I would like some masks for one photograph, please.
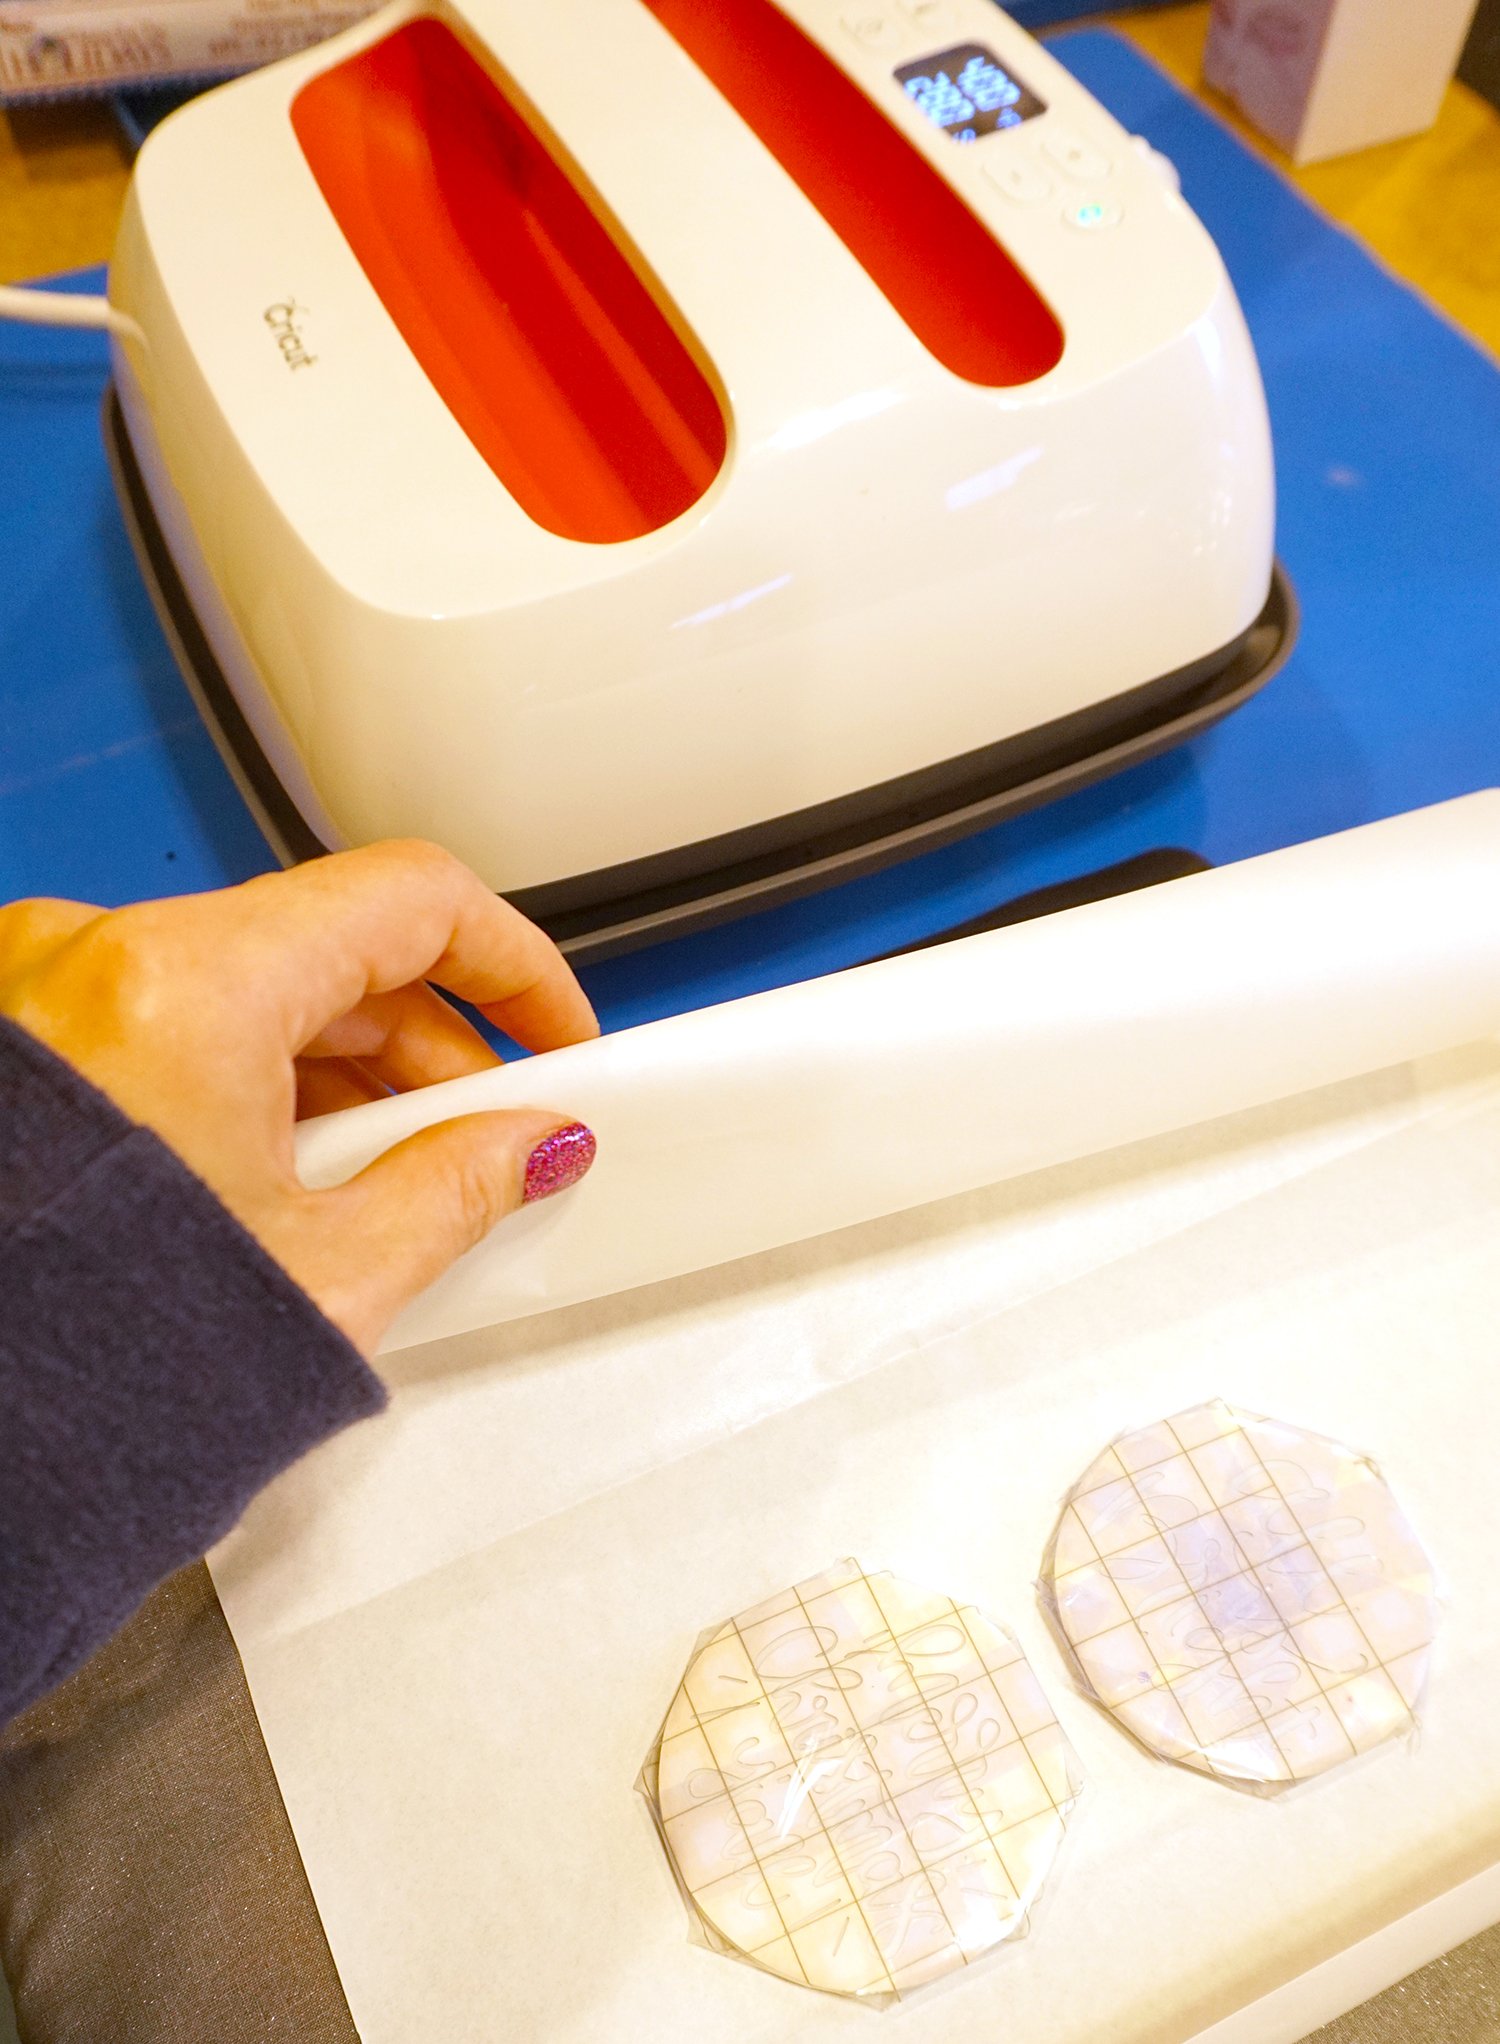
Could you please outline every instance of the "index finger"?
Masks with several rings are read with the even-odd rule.
[[[544,1051],[599,1034],[591,1004],[552,939],[494,893],[463,862],[424,840],[401,840],[327,856],[285,873],[262,876],[233,890],[245,919],[245,939],[256,952],[257,985],[276,999],[294,1052],[365,997],[427,979],[466,1000],[527,1049]]]

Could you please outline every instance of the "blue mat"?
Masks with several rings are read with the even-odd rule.
[[[1106,0],[1004,0],[1004,12],[1034,33],[1046,27],[1106,11]],[[1117,12],[1126,7],[1141,10],[1173,4],[1173,0],[1119,0],[1119,5],[1109,5],[1108,11]]]
[[[1062,35],[1052,46],[1101,100],[1179,164],[1186,194],[1222,247],[1255,334],[1275,425],[1280,491],[1279,546],[1305,606],[1304,636],[1292,663],[1266,691],[1214,732],[1154,763],[944,851],[786,908],[590,970],[589,987],[612,1027],[814,975],[917,938],[1015,896],[1165,845],[1187,846],[1219,864],[1500,781],[1500,373],[1482,353],[1390,277],[1127,44],[1107,31]],[[0,898],[41,891],[106,902],[214,886],[268,867],[269,856],[197,719],[154,622],[114,506],[97,427],[105,356],[94,338],[0,325]]]

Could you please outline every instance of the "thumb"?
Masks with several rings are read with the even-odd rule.
[[[334,1218],[346,1266],[335,1319],[367,1353],[399,1311],[514,1209],[563,1191],[583,1177],[594,1160],[596,1141],[588,1127],[545,1110],[513,1110],[463,1117],[425,1129],[393,1147],[340,1188],[321,1196],[341,1208]]]

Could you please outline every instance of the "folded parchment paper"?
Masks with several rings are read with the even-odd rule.
[[[530,1465],[568,1462],[590,1388],[562,1342],[533,1359],[532,1423],[487,1431],[483,1469],[460,1450],[465,1400],[412,1412],[411,1509],[388,1531],[370,1502],[344,1526],[390,1560],[383,1589],[295,1630],[277,1632],[297,1598],[258,1609],[254,1573],[318,1575],[332,1464],[305,1464],[215,1566],[277,1775],[364,2044],[440,2035],[446,2044],[785,2044],[867,2036],[887,2022],[919,2044],[1179,2044],[1500,1858],[1500,1581],[1493,1564],[1493,1442],[1500,1437],[1500,1116],[1439,1106],[1419,1123],[988,1320],[977,1320],[837,1385],[844,1334],[811,1297],[779,1334],[825,1360],[827,1389],[729,1432],[721,1381],[657,1358],[660,1392],[682,1406],[712,1396],[716,1438],[676,1459],[654,1431],[666,1408],[643,1405],[633,1423],[659,1464],[403,1580],[396,1548],[424,1549],[420,1519],[452,1517],[456,1493],[485,1491],[502,1515],[527,1488]],[[880,2018],[730,1965],[686,1940],[680,1901],[632,1782],[670,1686],[704,1623],[814,1568],[842,1544],[1009,1616],[1079,1758],[1090,1789],[1032,1937],[910,2011]],[[1030,1591],[1059,1502],[1095,1441],[1215,1391],[1378,1453],[1448,1592],[1421,1734],[1267,1803],[1149,1757],[1074,1694]],[[1290,2044],[1338,2007],[1294,1998],[1221,2044]],[[1342,1989],[1352,2003],[1443,1945],[1438,1918],[1429,1945],[1385,1966],[1377,1945]],[[670,1314],[650,1313],[613,1335],[626,1348],[670,1334]],[[321,1594],[350,1595],[338,1553]]]
[[[589,1123],[599,1136],[599,1161],[578,1192],[526,1212],[429,1291],[389,1336],[390,1349],[690,1272],[1209,1119],[1500,1031],[1500,792],[1491,791],[1124,897],[628,1031],[597,1042],[313,1122],[302,1136],[299,1167],[310,1183],[337,1182],[414,1129],[466,1112],[521,1103],[553,1106]]]
[[[461,1323],[485,1293],[513,1316],[568,1288],[571,1240],[593,1300],[390,1356],[391,1410],[312,1456],[261,1498],[212,1564],[343,1981],[366,2044],[441,2034],[446,2044],[784,2043],[887,2020],[812,1998],[687,1945],[678,1897],[631,1782],[701,1627],[854,1550],[1011,1617],[1094,1786],[1036,1935],[933,2003],[889,2019],[917,2040],[1177,2044],[1500,1857],[1500,1588],[1489,1560],[1489,1443],[1500,1428],[1500,1053],[1486,1045],[1402,1063],[1500,1024],[1500,797],[1488,796],[1140,897],[980,941],[1004,967],[962,946],[651,1028],[464,1086],[551,1099],[597,1122],[602,1156],[564,1237],[520,1223],[460,1279]],[[1450,1588],[1423,1734],[1267,1807],[1149,1759],[1073,1695],[1030,1592],[1061,1497],[1101,1438],[1216,1394],[1344,1438],[1378,1455]],[[431,1112],[431,1099],[360,1111],[318,1132],[311,1151],[336,1176]],[[1295,2001],[1222,2044],[1292,2040],[1333,2009]],[[781,1202],[836,1234],[744,1255],[786,1228]],[[683,1227],[700,1265],[662,1284],[649,1279]],[[965,1134],[988,1165],[1031,1175],[981,1186]],[[1037,1169],[1059,1124],[1075,1161]],[[1345,1991],[1349,2001],[1383,1984],[1378,1956]],[[1085,1157],[1089,1128],[1128,1147]]]

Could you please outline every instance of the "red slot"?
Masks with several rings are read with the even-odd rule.
[[[1063,333],[1051,309],[982,222],[860,87],[769,0],[643,0],[645,4],[769,149],[930,352],[952,372],[975,384],[999,388],[1029,382],[1053,368],[1062,357]]]
[[[292,123],[313,175],[364,270],[428,377],[494,473],[535,521],[569,540],[612,543],[650,533],[692,508],[721,470],[727,437],[723,412],[708,379],[625,255],[523,113],[444,25],[423,17],[310,80],[292,102]]]

